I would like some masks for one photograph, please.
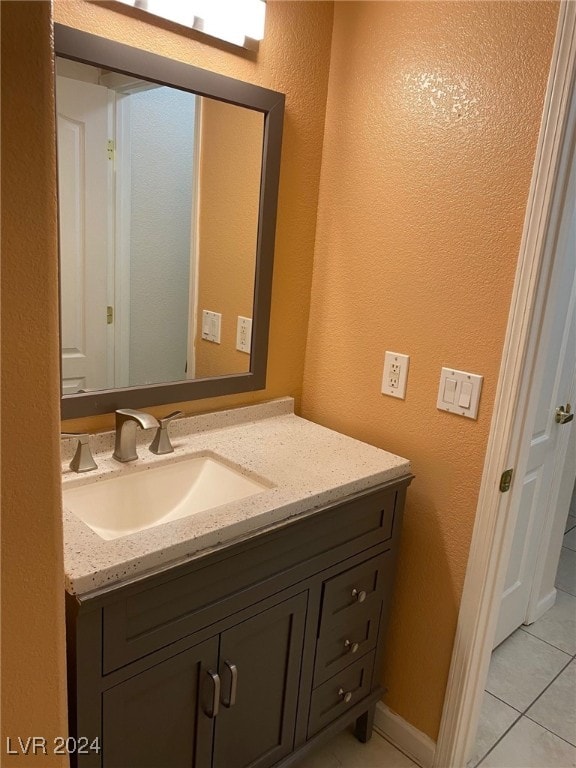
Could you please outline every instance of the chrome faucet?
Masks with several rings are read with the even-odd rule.
[[[131,409],[120,409],[116,411],[116,431],[115,448],[112,457],[121,462],[127,462],[138,459],[138,455],[136,449],[136,431],[138,426],[143,429],[156,428],[160,426],[156,418],[147,413]]]

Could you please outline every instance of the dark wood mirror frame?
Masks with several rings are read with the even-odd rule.
[[[220,396],[265,388],[266,376],[274,249],[282,135],[285,98],[283,94],[121,44],[55,23],[55,54],[64,58],[116,71],[258,111],[264,115],[263,151],[258,223],[250,369],[247,373],[200,379],[62,395],[61,413],[63,420],[112,412],[118,408],[128,407],[135,408]]]

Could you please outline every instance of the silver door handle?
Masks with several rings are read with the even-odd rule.
[[[571,404],[567,403],[566,407],[560,405],[556,410],[555,415],[555,419],[556,423],[561,424],[568,423],[574,419],[574,415],[571,411]]]
[[[213,687],[212,694],[212,698],[210,710],[206,712],[206,715],[211,718],[215,718],[218,714],[219,710],[220,695],[221,689],[221,683],[219,675],[212,670],[207,670],[207,673],[211,680]]]
[[[228,708],[232,707],[236,702],[237,689],[238,671],[236,665],[226,660],[225,659],[224,666],[226,671],[230,676],[230,682],[228,688],[228,696],[221,700],[223,705]]]

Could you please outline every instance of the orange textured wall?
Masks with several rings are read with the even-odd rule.
[[[198,233],[198,297],[197,330],[195,346],[195,372],[197,378],[248,372],[251,356],[236,349],[237,316],[252,318],[253,305],[264,121],[261,113],[204,97],[202,102],[200,123]],[[220,345],[202,339],[202,310],[216,311],[222,314]]]
[[[53,737],[67,735],[66,709],[62,524],[60,502],[59,423],[59,368],[55,176],[53,83],[51,75],[50,4],[35,2],[1,3],[2,131],[1,237],[2,241],[1,326],[2,377],[1,382],[1,491],[1,549],[2,739],[0,755],[1,766],[64,766],[67,760],[53,755]],[[8,756],[7,737],[11,737],[12,750],[19,751],[17,737],[42,736],[48,740],[48,755]]]
[[[415,479],[409,491],[385,672],[388,706],[418,728],[436,739],[440,718],[475,511],[557,17],[558,5],[547,2],[336,2],[310,318],[302,406],[303,416],[412,459]],[[435,409],[441,366],[445,365],[485,375],[478,421],[472,421]],[[406,401],[379,394],[385,349],[411,355]]]
[[[333,4],[329,2],[292,2],[284,0],[270,0],[267,4],[266,34],[257,55],[225,45],[206,45],[194,33],[160,20],[151,25],[143,21],[139,12],[128,9],[113,10],[106,4],[97,4],[83,0],[55,0],[54,21],[285,93],[286,101],[273,288],[267,388],[258,392],[177,404],[185,412],[204,411],[268,399],[289,394],[300,400],[303,374],[316,219],[333,14]],[[67,430],[110,428],[113,424],[112,415],[66,421]],[[151,413],[166,414],[167,406],[149,409]]]
[[[222,46],[208,46],[167,23],[151,27],[134,12],[120,12],[82,0],[55,0],[55,17],[60,22],[285,92],[288,96],[281,181],[268,386],[264,392],[185,404],[186,410],[207,410],[301,391],[304,416],[412,458],[416,478],[410,490],[386,668],[389,705],[415,726],[436,737],[469,544],[557,12],[555,2],[335,3],[268,1],[267,36],[257,57]],[[58,372],[53,131],[47,3],[2,3],[2,102],[3,160],[2,233],[2,498],[3,728],[18,735],[53,734],[64,729],[64,681],[57,422]],[[485,387],[477,423],[435,411],[439,371],[443,363],[485,374]],[[404,402],[378,395],[384,349],[411,354],[408,396]],[[333,11],[335,24],[323,158],[324,114]],[[67,428],[110,426],[110,418],[68,422]],[[322,168],[313,281],[312,260],[321,158]],[[30,454],[43,456],[33,477],[24,472]],[[312,299],[307,351],[305,345],[311,279]]]

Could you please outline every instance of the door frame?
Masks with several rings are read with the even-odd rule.
[[[555,192],[566,181],[568,169],[563,149],[576,134],[576,94],[571,105],[571,94],[576,84],[576,2],[561,0],[557,29],[518,262],[476,514],[438,740],[433,765],[439,768],[460,768],[465,766],[475,738],[505,577],[508,564],[517,514],[511,503],[513,495],[500,493],[499,485],[502,472],[512,466],[519,476],[520,441],[531,375],[535,362],[539,331],[543,321],[547,289],[553,265],[554,250],[547,247],[549,230],[558,222],[559,212]]]
[[[114,93],[116,118],[114,135],[115,147],[115,176],[114,195],[115,199],[116,233],[114,256],[114,324],[115,378],[114,387],[129,387],[130,355],[130,265],[131,252],[130,245],[131,210],[130,200],[131,176],[130,149],[130,110],[129,91],[111,88]]]
[[[201,96],[195,95],[194,128],[193,179],[192,183],[193,195],[191,217],[191,240],[189,294],[189,309],[186,379],[196,379],[196,342],[198,330],[198,304],[200,253],[200,225],[201,187],[202,141],[202,106],[203,100]]]
[[[114,308],[114,321],[112,327],[115,378],[112,387],[129,387],[130,355],[130,308],[131,303],[130,280],[131,254],[130,232],[131,224],[131,183],[130,140],[131,112],[130,95],[145,90],[151,90],[161,86],[135,77],[111,71],[100,76],[100,83],[108,87],[113,96],[115,117],[111,138],[114,142],[114,205],[115,227],[114,257],[112,262],[113,286],[111,304]]]

